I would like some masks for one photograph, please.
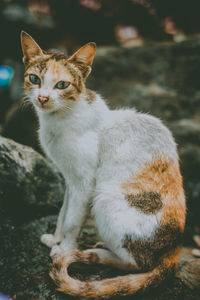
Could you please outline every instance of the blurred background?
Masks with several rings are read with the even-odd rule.
[[[0,0],[0,135],[32,148],[42,153],[37,137],[38,122],[32,107],[23,104],[22,98],[23,90],[23,68],[20,41],[21,29],[31,34],[43,49],[59,49],[70,55],[83,44],[92,41],[97,43],[98,48],[92,72],[87,81],[88,87],[97,91],[106,99],[111,108],[124,106],[135,107],[140,111],[150,113],[162,119],[172,132],[177,142],[187,201],[188,210],[184,244],[195,247],[194,236],[200,245],[200,213],[200,16],[199,0],[42,0]],[[1,266],[5,266],[1,282],[5,292],[13,296],[17,292],[27,296],[18,299],[62,299],[52,297],[48,290],[44,297],[45,285],[48,280],[48,263],[43,247],[38,242],[38,237],[41,232],[54,230],[56,217],[63,198],[64,185],[59,174],[55,173],[52,166],[48,165],[39,156],[34,162],[34,168],[21,169],[14,151],[15,147],[19,147],[19,154],[28,162],[28,157],[37,157],[36,153],[19,146],[11,146],[7,139],[0,143],[0,186],[1,220],[5,219],[4,225],[0,226],[1,234],[5,236],[5,245],[2,256],[4,260]],[[41,298],[38,298],[38,283],[46,278],[40,288]],[[16,269],[19,280],[13,285]],[[20,254],[23,248],[25,259],[22,261]],[[33,298],[28,297],[33,284]],[[30,261],[37,256],[38,261]],[[30,271],[25,270],[28,263]],[[28,281],[27,276],[31,278],[29,286]],[[52,286],[52,293],[56,289]],[[33,248],[31,242],[35,241]],[[50,215],[55,215],[54,220]],[[7,273],[8,264],[10,269]]]

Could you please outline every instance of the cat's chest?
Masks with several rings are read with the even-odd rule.
[[[68,159],[72,156],[73,152],[79,150],[75,148],[76,140],[78,140],[78,136],[76,136],[70,132],[66,132],[66,130],[55,130],[52,128],[43,128],[41,129],[40,130],[40,140],[43,148],[46,154],[57,163],[59,162],[64,163],[64,162],[68,157]]]
[[[40,141],[43,148],[46,154],[51,156],[53,154],[55,155],[60,147],[63,143],[63,133],[49,128],[40,128],[39,133]]]
[[[96,162],[98,158],[98,137],[95,131],[89,131],[82,133],[74,131],[70,131],[66,130],[58,131],[51,128],[41,128],[39,133],[41,144],[44,150],[48,157],[54,161],[60,170],[63,174],[69,172],[74,173],[80,172],[80,165],[84,168],[84,164],[92,167],[90,168],[95,168]]]

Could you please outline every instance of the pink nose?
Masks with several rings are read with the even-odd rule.
[[[49,98],[48,96],[43,96],[39,95],[38,98],[39,102],[43,105],[44,103],[48,102]]]

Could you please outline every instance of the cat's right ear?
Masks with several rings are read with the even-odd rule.
[[[23,56],[23,61],[25,64],[32,59],[37,56],[39,56],[43,55],[43,51],[42,50],[39,46],[30,35],[23,31],[21,33],[21,44],[24,57]]]
[[[94,42],[90,42],[83,46],[71,56],[68,60],[70,62],[74,64],[79,68],[81,69],[83,76],[84,77],[86,78],[89,74],[91,70],[91,66],[93,62],[96,51],[96,45]]]

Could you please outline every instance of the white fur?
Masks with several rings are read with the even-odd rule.
[[[146,215],[135,208],[129,206],[123,195],[120,185],[125,182],[138,171],[142,169],[145,163],[153,160],[156,154],[165,155],[170,159],[177,160],[176,146],[169,131],[158,119],[146,114],[142,114],[130,109],[110,111],[100,96],[92,103],[88,103],[83,95],[65,115],[60,116],[56,113],[47,113],[36,107],[40,122],[39,134],[42,147],[46,153],[56,164],[66,179],[66,196],[58,220],[57,228],[54,236],[46,235],[42,237],[42,242],[51,247],[60,241],[62,250],[70,250],[77,247],[77,239],[82,225],[85,219],[90,201],[92,201],[93,207],[92,211],[95,217],[97,228],[102,239],[106,245],[116,256],[125,263],[135,264],[134,258],[123,248],[122,241],[126,234],[130,234],[134,238],[150,237],[159,225],[160,215]]]

